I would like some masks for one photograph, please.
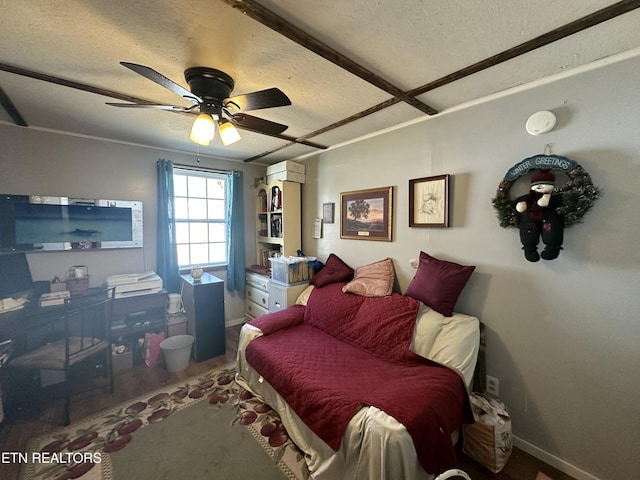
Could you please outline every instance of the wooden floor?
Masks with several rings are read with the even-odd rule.
[[[115,393],[96,393],[86,397],[76,397],[72,403],[71,414],[71,423],[89,415],[119,404],[142,394],[205,372],[213,368],[235,361],[240,326],[226,328],[226,355],[198,363],[191,362],[185,371],[174,373],[167,372],[162,365],[152,368],[137,364],[132,370],[115,375]],[[0,425],[0,452],[25,452],[29,439],[59,428],[62,415],[62,402],[57,402],[44,407],[7,412],[4,420]],[[514,449],[510,459],[504,470],[497,474],[491,473],[458,451],[458,467],[468,473],[473,480],[534,480],[539,470],[554,480],[575,480],[571,477],[562,473],[518,449]],[[17,479],[19,468],[14,464],[0,462],[0,479],[6,480]]]

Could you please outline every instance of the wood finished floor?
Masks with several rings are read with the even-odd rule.
[[[181,372],[173,373],[168,372],[161,366],[150,368],[143,365],[136,365],[132,370],[118,374],[115,378],[115,390],[114,394],[96,393],[89,396],[75,398],[72,403],[71,422],[77,421],[87,416],[119,404],[140,395],[205,372],[213,368],[235,361],[240,326],[226,328],[226,354],[200,363],[191,362],[187,369]],[[57,402],[46,407],[24,411],[7,413],[5,419],[0,425],[0,452],[24,452],[29,439],[59,428],[62,414],[62,402]],[[492,474],[459,451],[457,467],[468,473],[473,480],[535,480],[538,470],[555,480],[574,480],[573,478],[540,461],[515,447],[507,466],[499,474]],[[19,469],[15,464],[0,462],[0,478],[4,480],[18,479]]]

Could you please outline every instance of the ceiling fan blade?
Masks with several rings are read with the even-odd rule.
[[[242,113],[237,113],[229,116],[229,120],[236,126],[240,128],[245,128],[259,133],[272,134],[279,134],[285,131],[288,127],[288,126]]]
[[[193,109],[198,107],[198,105],[194,105],[190,107],[185,107],[172,105],[168,105],[149,103],[141,104],[143,103],[124,103],[106,102],[107,105],[118,107],[131,108],[137,108],[156,109],[173,111],[184,112],[189,112]]]
[[[194,102],[202,103],[202,100],[191,92],[175,82],[149,67],[129,62],[121,62],[119,63],[127,68],[177,94]]]
[[[269,108],[291,105],[290,99],[279,89],[276,87],[232,97],[225,99],[225,106],[233,105],[244,111],[249,110],[253,110]]]

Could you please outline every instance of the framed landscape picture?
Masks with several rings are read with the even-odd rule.
[[[426,227],[445,228],[449,226],[449,174],[427,177],[409,180],[409,227]]]
[[[380,188],[340,193],[341,223],[340,238],[346,239],[392,241],[392,219],[393,197],[393,187]]]

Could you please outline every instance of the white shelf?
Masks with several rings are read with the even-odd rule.
[[[269,183],[258,185],[255,190],[256,206],[256,264],[270,267],[264,255],[263,251],[276,251],[280,254],[286,256],[296,255],[297,251],[301,248],[301,202],[300,183],[276,180]],[[279,199],[276,203],[278,207],[273,209],[275,191],[280,191]],[[278,234],[274,234],[277,230]]]

